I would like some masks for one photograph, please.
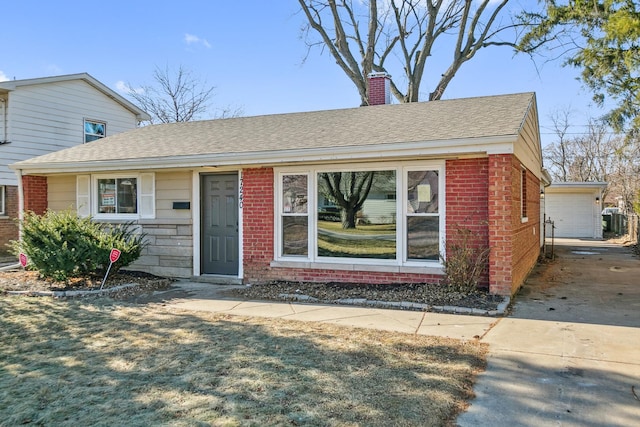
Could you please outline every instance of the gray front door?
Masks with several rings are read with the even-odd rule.
[[[238,202],[238,174],[226,174],[203,175],[201,180],[202,222],[201,233],[201,274],[237,275],[239,267]]]

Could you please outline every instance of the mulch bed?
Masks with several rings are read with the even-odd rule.
[[[19,269],[4,271],[0,271],[0,293],[5,293],[11,291],[19,291],[29,293],[57,291],[92,291],[99,290],[104,277],[98,275],[83,277],[71,278],[63,282],[57,282],[52,279],[42,277],[37,271],[27,271]],[[117,299],[125,299],[137,295],[167,289],[171,286],[172,280],[137,271],[122,271],[109,275],[103,289],[108,296]],[[120,289],[109,293],[109,289],[118,288],[128,284],[136,284],[136,286]]]
[[[504,301],[503,297],[492,295],[481,289],[471,293],[457,292],[444,285],[434,284],[385,284],[323,283],[276,281],[271,283],[250,285],[240,289],[230,289],[226,294],[246,299],[309,302],[340,304],[349,299],[351,306],[359,300],[366,300],[369,305],[373,302],[393,303],[398,302],[424,304],[431,306],[462,307],[487,311],[496,310]],[[51,279],[41,277],[37,271],[14,270],[0,271],[0,294],[12,291],[19,291],[30,294],[54,291],[94,291],[100,289],[103,277],[98,275],[87,277],[72,278],[64,282],[57,282]],[[119,300],[130,300],[134,297],[159,291],[168,290],[171,286],[172,280],[137,271],[122,271],[109,275],[103,290],[108,291],[100,295]],[[133,283],[137,286],[122,288],[120,286]],[[412,307],[399,307],[407,310]],[[118,290],[109,291],[112,287]]]
[[[452,306],[474,308],[485,310],[496,310],[499,304],[504,301],[503,297],[489,294],[485,291],[481,290],[471,293],[465,293],[457,292],[446,286],[437,284],[371,284],[295,282],[279,281],[265,284],[254,285],[231,291],[238,296],[253,299],[280,300],[301,300],[300,296],[305,296],[316,300],[321,303],[335,303],[339,300],[348,299],[352,300],[365,299],[369,301],[400,302],[411,302],[433,306]]]

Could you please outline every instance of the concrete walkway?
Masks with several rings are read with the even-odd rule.
[[[164,303],[170,307],[178,309],[204,311],[244,316],[273,317],[293,320],[329,323],[353,327],[376,329],[414,334],[441,336],[462,339],[472,339],[484,336],[496,322],[496,318],[476,316],[470,316],[412,311],[406,311],[344,306],[278,302],[245,301],[226,297],[223,292],[233,287],[229,285],[216,285],[192,282],[177,282],[173,291],[159,295]]]
[[[512,314],[500,320],[482,340],[491,345],[487,371],[481,374],[474,389],[477,396],[467,411],[458,418],[458,425],[464,426],[640,426],[640,261],[628,248],[597,241],[561,240],[556,242],[556,262],[537,267],[516,299]]]
[[[230,287],[190,282],[178,282],[176,288],[157,297],[170,308],[207,311],[235,315],[274,317],[296,320],[324,322],[349,326],[464,339],[480,339],[491,346],[487,370],[481,374],[475,387],[476,397],[467,411],[457,419],[459,426],[640,426],[640,260],[627,248],[601,241],[556,240],[556,261],[537,267],[516,299],[511,316],[499,319],[484,317],[311,304],[244,301],[225,298],[224,293]]]

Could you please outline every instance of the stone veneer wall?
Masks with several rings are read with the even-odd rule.
[[[136,223],[142,228],[142,232],[146,233],[149,244],[139,259],[134,263],[126,269],[142,271],[161,276],[169,277],[186,278],[193,277],[193,228],[191,220],[183,219],[157,219],[155,220],[141,220]]]

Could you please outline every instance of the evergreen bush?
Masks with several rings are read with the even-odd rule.
[[[12,252],[17,256],[20,252],[26,254],[30,263],[30,268],[37,270],[41,275],[63,282],[69,278],[104,272],[110,263],[109,254],[112,248],[120,249],[121,257],[112,267],[111,271],[115,272],[137,260],[146,246],[145,233],[134,233],[131,222],[116,225],[97,223],[88,218],[80,218],[73,212],[68,210],[59,212],[49,211],[41,216],[31,212],[26,213],[21,223],[22,229],[22,239],[11,243]]]

